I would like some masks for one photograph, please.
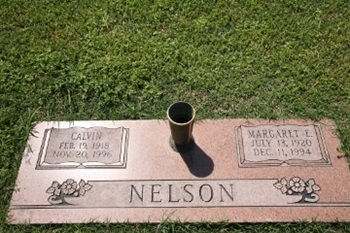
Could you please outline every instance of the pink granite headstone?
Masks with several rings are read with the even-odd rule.
[[[349,165],[340,150],[340,143],[337,137],[335,124],[329,120],[318,122],[299,120],[280,120],[276,121],[237,119],[196,121],[193,130],[193,141],[187,150],[174,150],[169,143],[170,133],[168,122],[163,120],[114,121],[41,122],[37,124],[25,150],[8,214],[8,221],[13,224],[26,223],[65,223],[104,222],[159,222],[168,219],[190,222],[205,221],[216,222],[220,221],[239,222],[350,221],[350,178]]]

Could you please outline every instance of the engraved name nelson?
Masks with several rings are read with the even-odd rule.
[[[170,183],[166,184],[162,183],[156,183],[154,184],[131,184],[130,187],[129,202],[131,203],[135,202],[140,203],[190,203],[194,202],[209,203],[211,202],[216,203],[225,203],[234,201],[234,190],[232,182],[227,184],[221,183],[212,184],[206,183],[199,184],[197,183],[187,183],[180,185]]]

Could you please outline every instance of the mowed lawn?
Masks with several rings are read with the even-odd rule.
[[[150,119],[165,119],[166,108],[172,103],[179,100],[188,101],[197,109],[197,119],[216,118],[262,118],[266,119],[297,118],[317,120],[328,118],[336,122],[343,152],[350,160],[350,2],[345,0],[238,0],[224,1],[154,0],[133,1],[69,0],[0,0],[0,232],[89,232],[104,231],[127,232],[131,231],[146,232],[350,232],[350,223],[246,223],[242,224],[220,223],[183,223],[168,221],[158,224],[107,224],[14,226],[7,224],[6,219],[9,204],[26,141],[34,121]]]

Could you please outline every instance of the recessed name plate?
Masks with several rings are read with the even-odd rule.
[[[316,124],[310,125],[269,125],[247,126],[240,126],[236,128],[236,134],[239,160],[240,166],[244,167],[265,166],[277,166],[281,165],[294,166],[313,166],[330,165],[331,163],[320,126]]]
[[[187,222],[241,222],[350,221],[350,177],[349,166],[341,149],[334,122],[327,120],[319,122],[300,120],[282,120],[278,121],[235,119],[203,120],[194,124],[193,134],[195,142],[183,150],[175,151],[169,143],[170,131],[168,122],[164,120],[43,122],[38,123],[33,130],[24,153],[9,209],[8,222],[14,224],[31,223],[35,224],[103,222],[151,222],[156,223],[168,220]]]
[[[64,129],[54,128],[45,130],[45,133],[39,158],[37,165],[38,169],[88,168],[108,168],[126,167],[126,159],[128,134],[128,130],[123,127],[116,128],[94,127],[89,128],[77,127],[72,127]]]
[[[130,181],[126,180],[91,180],[91,181],[68,179],[62,182],[57,181],[53,181],[46,191],[48,199],[46,204],[41,205],[37,205],[33,208],[42,209],[51,209],[56,207],[61,209],[92,208],[167,208],[171,207],[180,208],[219,207],[261,207],[274,205],[279,206],[300,205],[300,203],[317,203],[320,198],[318,194],[321,188],[313,178],[306,181],[302,180],[298,177],[293,177],[288,183],[284,184],[287,180],[284,178],[280,179],[246,179],[226,180],[222,179],[218,180],[134,180]],[[24,208],[27,206],[12,206],[15,208]],[[302,189],[299,184],[306,184]]]

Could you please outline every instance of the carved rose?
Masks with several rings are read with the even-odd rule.
[[[290,186],[293,191],[299,193],[303,192],[305,189],[305,182],[301,179],[299,177],[295,177],[290,180]]]
[[[61,187],[62,192],[67,195],[72,194],[77,190],[77,186],[78,186],[77,182],[72,179],[68,179],[64,182],[63,183]]]

